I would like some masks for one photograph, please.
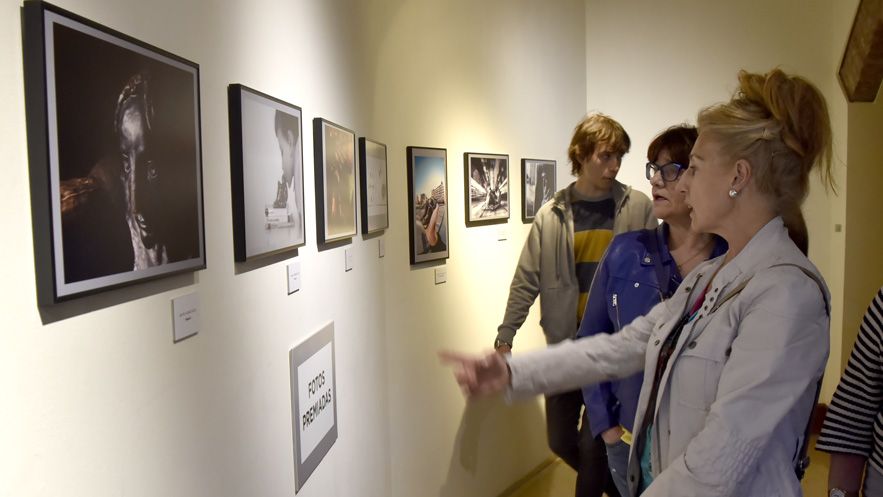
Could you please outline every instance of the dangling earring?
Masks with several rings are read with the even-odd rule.
[[[735,198],[736,198],[739,192],[738,191],[734,189],[730,189],[728,193],[729,197],[734,199]]]

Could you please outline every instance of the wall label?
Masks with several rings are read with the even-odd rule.
[[[199,302],[197,293],[191,293],[172,300],[173,320],[173,339],[175,343],[199,333]]]

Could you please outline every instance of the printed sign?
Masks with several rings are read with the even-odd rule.
[[[337,432],[334,345],[334,333],[333,322],[329,324],[290,351],[290,362],[292,397],[292,410],[296,492],[300,489],[328,452],[336,440]]]

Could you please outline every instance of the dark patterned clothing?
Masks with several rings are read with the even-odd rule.
[[[868,457],[869,466],[883,473],[883,288],[881,288],[865,313],[858,336],[847,365],[830,405],[816,447],[818,451],[856,454]]]
[[[574,257],[576,274],[579,285],[579,297],[577,309],[577,317],[580,322],[584,312],[589,290],[596,270],[603,256],[613,237],[613,224],[616,206],[612,196],[598,199],[590,199],[582,196],[574,190],[574,199],[572,206],[574,225]]]

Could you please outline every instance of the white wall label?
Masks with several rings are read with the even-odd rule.
[[[197,293],[191,293],[172,300],[173,314],[173,340],[176,342],[197,334],[199,330],[199,302]]]
[[[497,239],[498,241],[502,241],[507,240],[508,236],[508,231],[506,227],[502,226],[497,229]]]
[[[382,259],[385,255],[385,247],[384,238],[382,237],[378,239],[378,257]]]
[[[291,391],[296,492],[300,489],[328,452],[337,438],[336,394],[334,340],[334,324],[330,323],[319,331],[292,349],[289,354]]]
[[[442,266],[434,269],[435,283],[436,285],[447,282],[447,273],[446,266]]]
[[[288,293],[290,295],[295,292],[299,291],[301,287],[301,270],[300,261],[295,261],[287,265]]]
[[[344,249],[345,271],[351,271],[353,268],[353,255],[351,246]]]

